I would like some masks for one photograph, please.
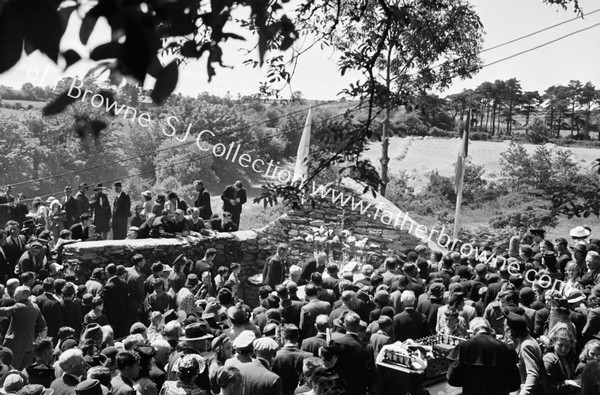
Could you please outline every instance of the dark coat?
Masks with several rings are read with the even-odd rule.
[[[286,323],[295,325],[300,329],[300,319],[301,309],[305,304],[304,302],[294,301],[290,299],[286,299],[281,301],[281,313],[282,317]]]
[[[11,235],[7,237],[6,245],[3,248],[6,258],[8,262],[8,266],[6,269],[6,274],[14,275],[14,270],[16,265],[26,249],[26,240],[23,235],[19,235],[15,240]]]
[[[145,219],[143,218],[136,212],[132,217],[131,221],[130,222],[130,226],[138,227],[139,228],[144,222],[145,224]]]
[[[52,293],[46,292],[39,295],[36,299],[36,303],[46,321],[47,327],[47,332],[48,336],[58,340],[58,330],[64,325],[63,312],[60,301],[58,301]]]
[[[126,192],[121,192],[115,199],[113,205],[113,217],[124,217],[126,218],[131,216],[131,201],[129,196]]]
[[[229,212],[233,214],[242,212],[242,206],[247,200],[246,190],[242,187],[238,192],[233,185],[229,185],[222,193],[221,198],[223,201],[223,211]],[[236,205],[232,205],[228,200],[240,198],[240,202]]]
[[[371,380],[371,376],[374,369],[373,353],[370,346],[358,338],[357,334],[349,334],[348,333],[333,342],[341,347],[341,352],[337,362],[335,368],[339,375],[346,383],[347,395],[365,395],[368,384]]]
[[[82,223],[78,223],[71,226],[70,230],[72,233],[72,237],[70,237],[74,240],[79,240],[86,241],[89,237],[89,227],[83,227]]]
[[[69,229],[72,225],[79,221],[79,218],[81,211],[78,201],[72,196],[66,197],[61,198],[61,203],[64,210],[66,214],[66,220],[64,223],[65,228]]]
[[[276,254],[268,258],[263,268],[263,284],[271,286],[274,290],[276,285],[283,283],[285,279],[285,273],[287,265],[287,262],[280,257],[280,256]]]
[[[311,337],[317,334],[317,330],[314,326],[317,316],[322,314],[329,315],[331,311],[331,306],[329,303],[318,300],[314,300],[309,302],[301,308],[300,323],[300,328],[303,338]]]
[[[303,340],[301,346],[301,350],[312,353],[315,358],[319,356],[318,352],[320,348],[327,345],[326,337],[326,333],[318,333],[317,335]]]
[[[225,362],[225,366],[234,366],[239,369],[243,379],[244,387],[243,395],[282,395],[282,379],[276,374],[270,371],[260,362],[256,360],[241,362],[235,357]]]
[[[592,361],[587,363],[584,369],[581,377],[582,391],[582,395],[596,395],[600,394],[600,361]]]
[[[128,334],[129,330],[127,326],[128,320],[128,304],[126,303],[128,296],[128,291],[126,283],[120,280],[116,275],[108,280],[106,284],[102,290],[100,295],[104,302],[104,311],[115,332],[115,338],[117,339]]]
[[[199,213],[200,217],[204,220],[209,220],[213,213],[211,206],[211,201],[209,192],[204,188],[198,195],[197,199],[194,202],[194,207],[199,208]]]
[[[395,315],[393,319],[394,335],[394,339],[397,341],[405,341],[409,339],[417,340],[426,336],[429,334],[429,330],[426,318],[424,314],[420,313],[414,309],[407,308],[402,312]]]
[[[109,223],[112,217],[112,213],[107,194],[101,193],[96,193],[91,197],[90,204],[90,210],[94,217],[93,223],[96,227],[98,233],[108,232],[110,229]]]
[[[56,379],[51,383],[50,388],[54,390],[54,395],[76,395],[75,387],[79,384],[79,379],[72,375],[68,374],[64,374],[64,375]]]
[[[135,395],[136,393],[133,387],[134,383],[128,380],[123,378],[120,374],[116,376],[111,379],[112,392],[111,390],[112,395]]]
[[[478,395],[482,394],[505,395],[520,388],[521,380],[520,373],[517,365],[519,361],[516,351],[506,344],[490,335],[480,334],[471,339],[461,343],[452,350],[448,356],[451,363],[447,373],[448,383],[453,386],[462,387],[464,395]]]
[[[164,220],[162,216],[156,218],[153,224],[152,228],[149,235],[153,238],[175,238],[176,235],[172,227],[172,223]]]
[[[90,213],[90,205],[88,197],[84,194],[80,192],[76,192],[78,193],[75,196],[75,198],[78,202],[80,210],[80,215],[84,213]]]
[[[429,294],[422,294],[418,299],[417,307],[417,311],[425,315],[427,323],[428,328],[430,333],[435,333],[435,329],[437,324],[437,314],[438,310],[442,305],[441,300],[432,299]]]
[[[82,309],[81,305],[72,300],[63,300],[61,303],[62,314],[63,318],[63,325],[71,327],[75,330],[75,337],[79,338],[81,332],[84,315]]]
[[[281,377],[282,383],[283,395],[293,395],[296,388],[297,388],[302,371],[303,360],[313,355],[308,352],[302,351],[295,345],[285,344],[277,353],[272,364],[272,371]]]
[[[223,226],[223,222],[221,219],[211,220],[211,226],[213,230],[220,232],[234,232],[238,230],[238,227],[234,222],[230,221],[224,225]]]
[[[144,222],[144,223],[140,225],[138,232],[137,238],[139,239],[143,239],[150,238],[151,236],[152,226],[149,225],[148,222]]]

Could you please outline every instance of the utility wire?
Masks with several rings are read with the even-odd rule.
[[[480,53],[486,52],[495,49],[499,48],[504,46],[521,40],[535,35],[554,28],[571,22],[576,20],[580,20],[582,17],[575,17],[568,20],[555,24],[525,35],[502,43],[482,50]],[[584,14],[581,16],[588,16],[598,12],[600,12],[600,9],[597,9]]]

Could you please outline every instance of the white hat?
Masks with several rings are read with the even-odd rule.
[[[590,235],[590,231],[585,228],[582,226],[578,226],[570,230],[570,235],[571,237],[582,238],[588,237]]]
[[[236,348],[245,348],[252,344],[253,342],[256,338],[256,336],[254,332],[249,330],[244,330],[234,339],[233,343],[233,347]]]

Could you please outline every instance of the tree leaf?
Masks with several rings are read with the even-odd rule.
[[[89,38],[95,27],[95,25],[98,19],[98,16],[91,14],[93,13],[88,12],[83,19],[80,29],[79,34],[80,39],[83,44],[87,44]]]
[[[81,59],[81,57],[75,50],[71,49],[68,50],[62,54],[65,59],[67,64],[66,67],[67,68],[69,67]]]
[[[23,47],[24,31],[24,27],[21,23],[17,10],[15,10],[15,2],[9,2],[0,9],[0,73],[7,71],[19,61]]]
[[[60,95],[53,101],[44,107],[42,111],[43,115],[46,116],[54,115],[62,112],[68,106],[76,100],[76,98],[69,96],[68,93],[69,91],[67,90]]]
[[[100,45],[93,49],[89,57],[93,60],[99,60],[111,58],[118,58],[120,55],[123,48],[123,45],[115,41],[111,41],[111,42]]]
[[[59,52],[59,45],[63,33],[61,25],[61,20],[56,7],[53,2],[39,0],[35,0],[23,2],[22,6],[26,8],[22,12],[21,21],[27,21],[27,29],[25,29],[25,39],[30,41],[38,49],[52,60],[57,63]]]
[[[178,67],[175,62],[171,62],[159,72],[154,88],[151,94],[152,101],[158,104],[162,104],[170,95],[176,87],[178,79]]]

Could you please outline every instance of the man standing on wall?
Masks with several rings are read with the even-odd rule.
[[[237,181],[232,185],[228,186],[221,195],[221,199],[223,200],[223,211],[228,212],[232,214],[232,221],[239,227],[240,217],[242,209],[242,205],[247,201],[246,191],[243,187],[242,181]]]
[[[113,186],[117,195],[114,201],[113,208],[113,240],[122,240],[127,237],[128,219],[131,215],[130,209],[131,203],[129,195],[122,191],[122,182],[115,182]]]
[[[86,213],[90,213],[90,207],[89,200],[86,194],[89,188],[88,187],[87,183],[84,182],[79,185],[79,190],[77,194],[75,195],[75,199],[78,201],[80,210],[81,210],[80,215]]]
[[[204,220],[208,220],[211,218],[212,214],[210,195],[208,191],[205,188],[201,180],[197,180],[193,182],[197,192],[198,192],[198,196],[194,203],[195,207],[199,208],[200,212],[200,217]]]

